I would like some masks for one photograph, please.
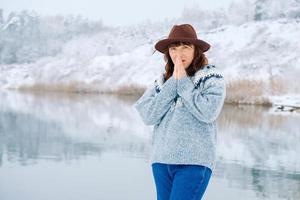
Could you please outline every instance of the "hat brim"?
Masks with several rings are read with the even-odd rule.
[[[210,48],[210,44],[204,41],[199,39],[183,38],[179,38],[175,39],[165,39],[158,41],[155,45],[155,49],[162,53],[165,53],[167,49],[168,45],[174,42],[180,41],[185,42],[189,42],[197,46],[199,46],[202,52],[206,52]]]

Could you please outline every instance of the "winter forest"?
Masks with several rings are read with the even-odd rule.
[[[89,92],[140,93],[150,84],[160,71],[164,70],[164,63],[162,57],[159,53],[152,54],[154,49],[153,44],[163,36],[167,37],[169,28],[176,23],[190,22],[197,28],[199,37],[210,41],[212,45],[211,51],[207,53],[210,62],[218,66],[223,70],[227,78],[227,86],[229,90],[226,100],[228,102],[268,104],[278,100],[278,98],[296,97],[300,90],[299,84],[294,84],[298,79],[297,74],[300,74],[300,46],[298,38],[300,34],[300,0],[295,0],[248,0],[244,1],[234,1],[228,9],[210,10],[205,10],[198,4],[186,6],[178,18],[170,19],[155,23],[145,21],[137,25],[122,27],[113,27],[106,25],[101,21],[94,21],[88,20],[81,16],[43,16],[34,11],[10,12],[6,18],[2,15],[6,10],[0,10],[0,88],[13,88],[26,89]],[[243,92],[240,88],[248,88],[248,92]],[[286,79],[292,84],[286,84]],[[254,87],[258,89],[250,89]]]

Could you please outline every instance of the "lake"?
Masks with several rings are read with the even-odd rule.
[[[132,105],[139,96],[99,94],[70,94],[49,92],[45,93],[36,92],[0,91],[0,200],[51,200],[55,199],[72,200],[120,200],[153,200],[157,197],[149,159],[151,149],[150,142],[152,126],[145,126]],[[217,200],[232,199],[254,200],[263,199],[271,200],[300,199],[300,114],[274,112],[273,107],[230,105],[226,104],[223,109],[218,120],[218,139],[216,168],[203,199]]]

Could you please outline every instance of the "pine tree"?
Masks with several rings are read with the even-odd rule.
[[[267,19],[267,10],[266,12],[267,7],[266,9],[267,0],[256,0],[255,3],[255,15],[254,17],[255,21],[261,21]]]
[[[0,26],[4,23],[3,14],[3,9],[0,8]]]

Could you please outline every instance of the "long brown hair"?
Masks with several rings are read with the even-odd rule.
[[[188,76],[193,76],[198,70],[203,68],[204,66],[208,64],[208,61],[205,55],[198,46],[194,45],[195,48],[194,53],[194,57],[192,62],[188,68],[186,69],[185,69]],[[169,54],[169,52],[168,50],[170,46],[177,46],[175,47],[182,45],[192,45],[192,43],[179,41],[171,44],[168,47],[164,54],[164,59],[166,62],[165,68],[166,72],[164,73],[165,81],[169,79],[172,75],[174,70],[174,64]]]

